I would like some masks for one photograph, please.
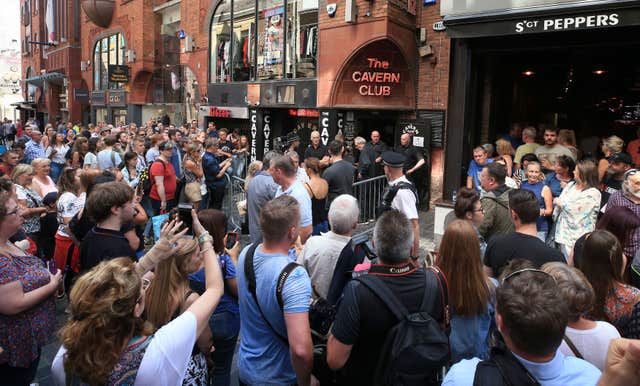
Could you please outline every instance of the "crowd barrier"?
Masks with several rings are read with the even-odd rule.
[[[360,211],[359,223],[362,224],[376,219],[376,208],[380,204],[384,190],[388,184],[386,177],[384,175],[356,182],[352,185],[352,193],[359,203]],[[229,229],[235,231],[239,231],[242,227],[245,218],[244,214],[239,211],[238,203],[246,203],[246,192],[244,188],[245,182],[242,178],[225,174],[227,182],[225,197],[223,201],[223,209],[227,215]]]

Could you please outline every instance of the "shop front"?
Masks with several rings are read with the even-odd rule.
[[[95,91],[91,92],[91,97],[90,101],[91,105],[91,117],[93,122],[106,122],[116,125],[120,125],[129,122],[127,118],[128,114],[125,90],[109,90],[107,91]]]
[[[451,199],[454,191],[463,183],[474,146],[495,141],[515,124],[574,130],[579,143],[597,142],[598,138],[616,134],[628,141],[633,138],[640,121],[640,6],[637,1],[592,1],[498,0],[490,2],[478,2],[465,6],[456,1],[442,1],[441,8],[447,32],[452,39],[450,90],[446,137],[444,187],[444,200]],[[585,156],[598,156],[599,149],[584,147]]]

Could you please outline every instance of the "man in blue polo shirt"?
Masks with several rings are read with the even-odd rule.
[[[480,175],[483,169],[489,164],[493,162],[493,161],[489,156],[486,150],[483,147],[479,146],[473,149],[473,160],[471,160],[468,169],[466,187],[469,188],[475,188],[482,196],[484,192],[485,193],[480,183]]]
[[[239,380],[241,385],[309,385],[313,360],[313,352],[308,315],[311,293],[311,284],[307,272],[300,266],[294,268],[284,282],[281,293],[281,306],[278,301],[276,291],[281,272],[291,261],[288,255],[289,246],[298,238],[300,211],[297,200],[288,195],[283,195],[267,203],[261,210],[260,221],[264,243],[247,246],[240,255],[237,269],[239,300],[242,332],[238,357]],[[248,288],[252,270],[255,281],[255,293]],[[245,271],[245,266],[253,267],[250,271]]]
[[[569,310],[552,276],[540,270],[532,268],[524,268],[509,272],[505,270],[501,285],[496,290],[496,322],[498,330],[504,339],[504,348],[499,350],[493,349],[489,361],[482,361],[478,358],[463,360],[452,366],[444,379],[443,386],[474,386],[474,380],[483,385],[528,385],[532,376],[542,386],[560,385],[565,386],[579,386],[596,385],[600,376],[600,371],[590,363],[575,357],[566,357],[558,349],[562,341],[568,321]],[[496,360],[501,359],[503,364],[497,372]],[[510,366],[503,365],[511,362]]]
[[[275,195],[277,197],[284,195],[289,195],[293,197],[297,200],[300,207],[300,239],[303,245],[313,232],[311,199],[305,187],[297,179],[297,169],[291,158],[286,156],[279,156],[271,162],[270,174],[275,182],[279,187]]]

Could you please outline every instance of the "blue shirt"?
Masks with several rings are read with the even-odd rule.
[[[29,140],[25,146],[25,157],[26,163],[31,163],[34,159],[39,158],[46,158],[44,146],[42,142],[38,143],[34,142],[33,140]]]
[[[262,317],[252,295],[248,289],[244,271],[244,262],[249,246],[241,252],[238,264],[238,285],[241,319],[241,339],[238,360],[239,378],[245,384],[296,384],[296,375],[292,365],[288,346],[280,340]],[[263,313],[277,332],[286,339],[287,333],[283,312],[288,314],[308,312],[311,295],[311,284],[307,272],[301,267],[294,269],[285,282],[282,293],[283,310],[279,307],[276,297],[276,282],[283,268],[291,261],[288,256],[279,254],[263,254],[259,245],[254,254],[254,268],[256,279],[256,293]]]
[[[549,186],[550,189],[552,193],[552,197],[555,198],[555,197],[559,197],[563,189],[561,185],[561,181],[557,178],[556,173],[551,173],[547,174],[545,178],[545,185]]]
[[[225,286],[225,291],[219,302],[219,303],[214,312],[214,314],[225,312],[229,312],[235,315],[239,315],[239,307],[235,298],[230,294],[229,294]],[[225,253],[219,256],[219,262],[224,280],[232,279],[236,279],[236,267],[228,254]],[[205,293],[205,275],[204,268],[189,275],[190,287],[199,294]]]
[[[469,165],[467,176],[469,176],[473,178],[474,184],[474,188],[479,192],[481,192],[480,177],[480,175],[485,166],[493,162],[491,158],[487,159],[487,164],[483,166],[478,165],[475,161],[476,160],[471,160],[471,161]]]
[[[270,175],[264,171],[259,171],[250,182],[247,188],[247,208],[249,231],[251,243],[260,243],[262,240],[260,225],[260,212],[262,207],[269,201],[275,197],[278,186]]]
[[[101,151],[97,155],[97,160],[99,169],[102,170],[113,168],[117,168],[122,161],[120,156],[117,152],[112,149],[106,149]]]
[[[274,197],[278,197],[285,194],[294,197],[298,201],[300,209],[300,226],[304,227],[312,225],[312,212],[311,199],[308,192],[300,182],[296,180],[286,191],[282,191],[281,185],[279,186]]]
[[[543,386],[585,386],[596,385],[601,374],[600,370],[591,364],[575,357],[566,357],[558,350],[555,356],[550,362],[542,363],[536,363],[528,361],[514,354],[515,356],[524,366],[538,381]],[[464,360],[452,366],[450,370],[445,377],[442,386],[469,386],[473,385],[475,374],[477,364],[481,361],[478,357],[468,360]]]
[[[175,144],[174,144],[172,156],[170,160],[173,166],[176,173],[176,177],[178,180],[182,178],[182,169],[181,167],[182,163],[182,159],[179,151]]]
[[[540,209],[544,209],[547,208],[542,195],[542,191],[545,186],[544,182],[539,182],[535,184],[531,184],[527,181],[523,181],[521,184],[521,189],[531,190],[536,196],[538,200]],[[537,232],[544,232],[548,231],[549,225],[546,216],[539,216],[537,223]]]
[[[495,288],[499,285],[495,279],[490,278],[494,288],[491,291],[491,298],[487,304],[486,310],[484,313],[472,316],[463,316],[455,314],[452,308],[451,315],[451,321],[450,344],[452,364],[464,359],[470,359],[476,357],[483,359],[488,359],[489,355],[489,340],[491,332],[495,329],[494,316]]]
[[[218,178],[217,176],[221,169],[220,165],[217,160],[215,155],[209,152],[205,152],[202,159],[202,165],[205,177],[205,185],[212,187],[222,187],[226,186],[226,177]]]

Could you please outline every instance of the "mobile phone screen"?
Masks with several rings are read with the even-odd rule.
[[[188,230],[186,234],[193,235],[193,221],[191,213],[192,208],[193,208],[191,204],[179,204],[178,209],[178,218]]]
[[[47,261],[47,266],[51,274],[56,274],[57,270],[57,267],[54,259],[51,259]]]
[[[235,244],[237,240],[237,233],[233,232],[228,232],[227,235],[227,239],[225,248],[228,249],[232,249]]]

